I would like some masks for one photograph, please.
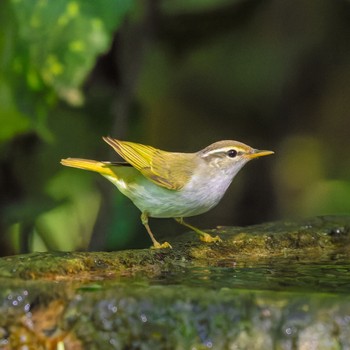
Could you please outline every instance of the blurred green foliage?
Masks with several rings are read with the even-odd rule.
[[[84,102],[82,84],[94,66],[98,55],[107,51],[111,45],[114,32],[118,29],[133,6],[133,1],[107,0],[96,4],[91,2],[63,0],[52,2],[44,0],[14,1],[1,1],[0,12],[2,27],[0,34],[0,49],[1,53],[0,68],[0,122],[1,182],[0,187],[2,193],[0,227],[2,239],[11,243],[3,247],[7,249],[15,248],[14,252],[35,249],[35,242],[42,242],[41,246],[51,249],[86,249],[98,210],[99,194],[93,195],[86,181],[81,177],[77,180],[74,174],[64,176],[57,174],[60,150],[56,148],[58,144],[58,137],[64,137],[70,132],[61,128],[68,128],[72,133],[68,148],[77,147],[80,141],[74,139],[82,136],[88,144],[87,132],[92,131],[74,110],[68,113],[73,120],[61,115],[66,111],[58,105],[60,100],[73,107],[81,106]],[[63,232],[71,230],[76,233],[72,235]],[[68,189],[67,182],[75,185]],[[56,110],[58,115],[50,117]],[[83,223],[84,228],[78,227]]]
[[[59,97],[65,100],[72,105],[82,105],[83,99],[80,90],[82,83],[92,68],[98,55],[106,51],[110,45],[113,32],[120,24],[125,15],[130,9],[132,1],[105,0],[97,3],[83,1],[61,0],[53,2],[46,0],[12,0],[13,11],[18,28],[18,38],[12,64],[15,72],[26,79],[27,87],[32,91],[46,91],[49,87]]]
[[[72,169],[62,169],[58,160],[69,156],[113,160],[115,156],[101,140],[102,134],[151,144],[167,150],[194,151],[220,139],[237,139],[256,147],[276,150],[276,156],[250,163],[238,176],[220,206],[192,222],[201,226],[248,224],[279,218],[350,212],[350,140],[349,136],[350,124],[350,3],[346,1],[317,0],[305,1],[222,0],[206,1],[163,0],[157,1],[106,0],[99,2],[76,0],[5,0],[0,3],[0,189],[0,224],[1,254],[47,249],[110,249],[150,245],[140,223],[138,210],[103,179],[94,174]],[[181,232],[171,220],[152,220],[151,225],[157,235]]]

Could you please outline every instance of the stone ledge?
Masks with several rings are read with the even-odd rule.
[[[55,348],[59,349],[238,349],[299,348],[329,349],[350,347],[350,299],[349,295],[350,277],[349,239],[350,216],[330,216],[310,219],[299,222],[278,222],[248,227],[220,228],[211,232],[222,237],[223,243],[205,244],[189,233],[171,239],[174,249],[161,251],[147,250],[135,250],[112,252],[37,253],[0,259],[0,349],[19,349],[23,347],[39,349]]]

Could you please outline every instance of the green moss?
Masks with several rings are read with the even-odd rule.
[[[13,347],[20,347],[26,338],[26,346],[42,349],[62,343],[66,347],[97,349],[129,348],[134,349],[209,349],[225,349],[234,347],[243,349],[282,348],[301,348],[312,341],[318,349],[333,349],[350,346],[348,320],[350,312],[350,301],[348,294],[350,261],[348,252],[350,217],[320,217],[297,223],[280,222],[242,228],[222,228],[214,232],[223,238],[223,243],[207,244],[199,242],[194,235],[188,234],[179,237],[172,250],[133,250],[114,252],[39,253],[0,259],[0,331],[0,343],[9,343]]]

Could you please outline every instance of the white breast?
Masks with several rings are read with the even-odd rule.
[[[239,169],[233,173],[232,172],[217,174],[217,177],[207,175],[206,178],[193,176],[187,185],[186,185],[179,191],[169,190],[155,184],[139,173],[137,177],[133,176],[133,180],[127,179],[118,179],[106,176],[106,178],[116,185],[119,190],[125,195],[143,212],[147,212],[150,217],[166,218],[194,216],[205,212],[217,205],[223,196]],[[127,168],[134,172],[134,168]]]

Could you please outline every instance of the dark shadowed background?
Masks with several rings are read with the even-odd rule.
[[[61,167],[60,158],[75,157],[107,160],[118,159],[101,137],[106,135],[147,144],[170,151],[196,151],[219,139],[236,139],[257,148],[274,150],[277,154],[250,163],[239,173],[219,206],[210,212],[188,221],[205,229],[221,225],[247,225],[271,220],[350,212],[350,2],[343,0],[278,1],[254,0],[159,0],[155,1],[107,0],[100,2],[87,2],[83,0],[2,0],[0,6],[0,254],[5,255],[36,250],[108,250],[150,246],[150,242],[141,224],[138,210],[108,182],[97,174]],[[151,219],[151,226],[158,238],[185,231],[172,220]]]

